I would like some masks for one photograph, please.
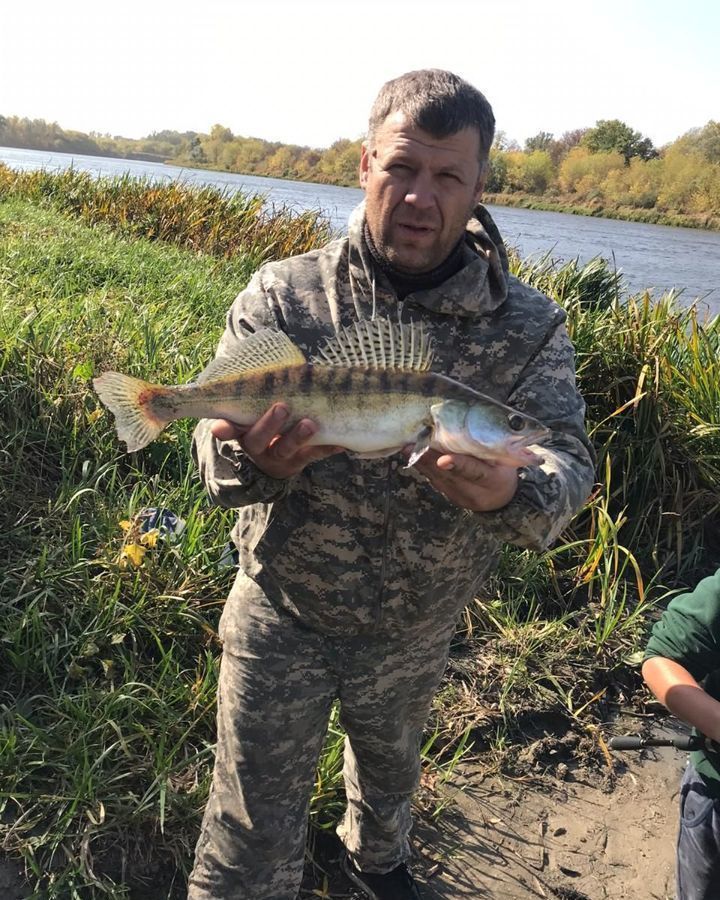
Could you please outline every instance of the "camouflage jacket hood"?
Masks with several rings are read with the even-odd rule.
[[[386,276],[376,268],[363,238],[364,205],[351,216],[348,233],[319,250],[263,266],[232,305],[217,353],[229,354],[248,333],[262,327],[281,328],[310,356],[339,327],[376,315],[404,321],[422,321],[436,343],[433,369],[542,420],[552,430],[543,465],[521,470],[519,489],[508,507],[489,513],[472,513],[453,506],[399,456],[368,461],[343,453],[315,463],[286,483],[261,474],[236,443],[214,440],[205,421],[196,428],[194,452],[202,478],[212,498],[221,505],[240,508],[234,535],[242,569],[262,587],[269,599],[317,630],[339,634],[435,627],[453,617],[470,601],[493,569],[503,540],[539,550],[551,543],[587,497],[593,481],[592,452],[583,428],[584,404],[576,389],[573,350],[564,328],[565,312],[548,298],[509,275],[504,245],[488,212],[479,206],[468,224],[463,250],[467,265],[438,287],[416,292],[399,302]]]

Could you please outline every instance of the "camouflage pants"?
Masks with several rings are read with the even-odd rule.
[[[341,721],[347,733],[343,768],[349,806],[337,832],[362,870],[387,872],[409,855],[410,805],[420,774],[419,745],[431,703],[445,667],[454,622],[419,634],[330,637],[304,628],[291,617],[275,610],[254,583],[241,575],[228,600],[221,629],[224,645],[218,692],[218,739],[214,775],[189,886],[188,900],[295,900],[302,877],[309,799],[333,701],[340,698]]]

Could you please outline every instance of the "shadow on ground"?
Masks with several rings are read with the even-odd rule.
[[[448,791],[449,806],[438,823],[421,816],[415,819],[413,869],[425,900],[536,900],[626,900],[629,896],[649,900],[670,900],[674,895],[674,857],[678,788],[686,755],[670,748],[615,755],[606,772],[582,766],[559,768],[562,777],[548,770],[516,777],[488,776],[468,765],[459,772]],[[340,844],[331,832],[320,837],[314,855],[317,864],[307,868],[302,900],[321,897],[344,899],[357,896],[339,871]]]

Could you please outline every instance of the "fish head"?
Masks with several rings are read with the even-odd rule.
[[[537,464],[543,461],[541,457],[527,446],[541,441],[549,435],[549,429],[536,419],[489,398],[480,397],[468,401],[448,400],[434,405],[431,409],[434,427],[432,446],[509,465],[520,466]]]

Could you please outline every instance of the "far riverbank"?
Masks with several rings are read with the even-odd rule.
[[[720,218],[702,214],[693,215],[685,214],[665,214],[653,209],[641,209],[625,207],[617,209],[608,208],[599,203],[592,205],[585,205],[574,203],[572,195],[566,195],[551,199],[543,196],[520,193],[485,193],[484,202],[495,205],[542,211],[558,212],[567,214],[681,228],[689,228],[712,231],[720,231]]]

